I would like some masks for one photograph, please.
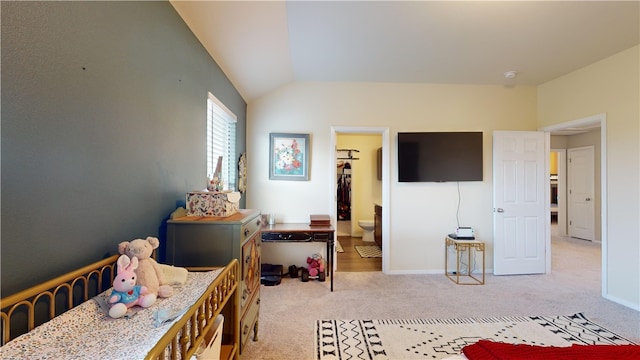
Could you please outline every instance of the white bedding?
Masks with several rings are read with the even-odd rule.
[[[94,298],[64,313],[11,341],[0,348],[0,358],[7,359],[143,359],[175,321],[181,318],[184,310],[193,305],[220,273],[222,269],[205,272],[190,272],[186,284],[175,289],[172,298],[158,299],[155,304],[146,309],[136,308],[133,312],[133,316],[116,319],[110,318]],[[180,315],[172,321],[157,326],[153,315],[159,311]],[[110,293],[110,289],[95,298],[106,299]]]

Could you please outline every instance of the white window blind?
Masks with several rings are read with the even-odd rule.
[[[212,94],[209,92],[207,102],[207,176],[212,177],[216,168],[219,156],[222,156],[222,166],[221,173],[224,184],[224,189],[232,190],[236,190],[237,186],[237,180],[236,153],[235,149],[236,145],[236,127],[237,117]]]

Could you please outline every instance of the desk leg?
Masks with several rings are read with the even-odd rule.
[[[460,250],[458,246],[456,246],[456,283],[459,284],[460,282]]]
[[[472,274],[472,253],[472,249],[474,253],[474,260],[475,258],[475,248],[469,247],[467,249],[468,255],[467,272],[470,277]]]
[[[448,244],[445,238],[445,276],[449,277],[448,276]]]
[[[483,246],[482,251],[482,270],[482,283],[484,286],[485,282],[485,250]]]
[[[334,275],[333,266],[333,261],[334,245],[334,241],[335,240],[331,239],[327,242],[327,252],[328,264],[330,275],[330,289],[332,293],[333,291],[333,273]]]

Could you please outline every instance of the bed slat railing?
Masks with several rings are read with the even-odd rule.
[[[119,255],[114,255],[17,293],[0,300],[1,311],[0,316],[2,336],[2,345],[23,333],[30,331],[38,325],[49,320],[74,307],[94,296],[106,290],[111,286],[115,273],[116,262]],[[26,324],[15,324],[12,320],[18,314],[26,316]],[[46,315],[37,312],[37,307],[46,305],[48,309]],[[60,310],[56,305],[63,306]],[[63,303],[59,302],[62,297]]]
[[[237,306],[237,293],[239,264],[237,260],[233,258],[205,292],[171,328],[180,330],[167,332],[147,355],[146,359],[191,359],[205,339],[205,335],[211,331],[216,317],[231,300],[233,306]],[[239,337],[236,330],[234,331],[232,356],[238,352]],[[187,268],[191,271],[206,271],[214,268]],[[233,321],[233,319],[225,319],[225,321]]]
[[[115,255],[2,299],[0,299],[0,314],[2,337],[2,345],[24,333],[30,331],[38,325],[53,318],[110,288],[116,271],[116,262],[119,255]],[[177,320],[147,355],[145,359],[190,359],[199,349],[212,329],[216,317],[228,303],[232,307],[230,313],[235,318],[238,304],[238,285],[239,263],[233,258],[209,286],[205,292],[181,318]],[[229,346],[229,358],[238,358],[239,336],[237,329],[234,329],[232,342]],[[12,318],[17,314],[26,314],[26,331],[20,326],[15,332]],[[66,296],[64,309],[58,311],[57,305],[60,294]],[[37,311],[44,301],[48,307],[46,316]],[[189,268],[190,271],[208,271],[214,268]],[[236,319],[224,319],[234,324]],[[41,320],[40,317],[49,317]]]

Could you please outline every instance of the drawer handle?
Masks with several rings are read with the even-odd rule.
[[[250,230],[248,229],[244,229],[244,236],[246,237],[250,232]]]

